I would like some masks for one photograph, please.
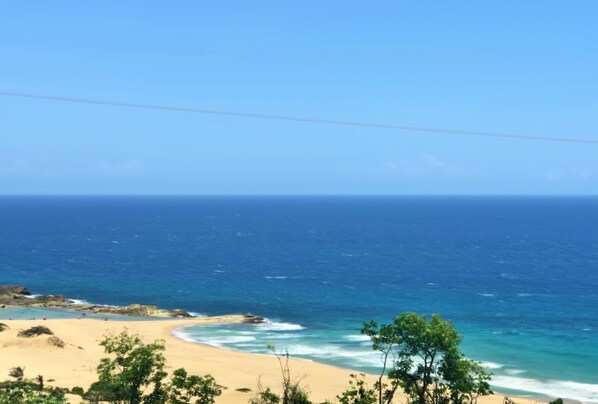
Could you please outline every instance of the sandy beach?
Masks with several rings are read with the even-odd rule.
[[[117,334],[126,329],[131,333],[139,334],[146,343],[159,339],[165,340],[165,354],[169,371],[183,366],[191,373],[200,375],[211,374],[219,384],[226,387],[215,402],[224,404],[245,403],[256,393],[259,378],[263,387],[270,387],[277,392],[280,387],[280,369],[276,358],[272,356],[234,352],[182,340],[172,336],[172,330],[184,326],[201,324],[227,323],[240,321],[241,317],[235,315],[192,319],[154,321],[107,321],[92,319],[0,320],[10,328],[0,333],[0,380],[8,379],[8,370],[16,365],[24,367],[26,376],[32,378],[40,374],[47,380],[55,380],[49,384],[64,387],[80,386],[86,388],[97,379],[96,368],[100,359],[106,355],[98,344],[104,335]],[[289,364],[293,378],[301,379],[301,383],[310,393],[311,399],[317,403],[328,399],[335,403],[335,396],[348,387],[349,374],[353,371],[308,361],[291,359]],[[42,324],[51,329],[55,336],[65,341],[65,348],[49,345],[47,336],[28,338],[17,338],[18,331]],[[502,395],[481,398],[482,403],[503,403]],[[533,403],[533,400],[517,399],[516,403]],[[241,392],[236,389],[249,388],[252,392]]]

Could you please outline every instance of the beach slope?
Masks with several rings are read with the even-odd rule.
[[[257,391],[259,379],[263,387],[271,387],[275,392],[280,389],[281,380],[279,364],[274,356],[252,354],[228,351],[205,345],[184,341],[173,336],[172,330],[180,327],[202,324],[241,322],[244,317],[232,315],[205,318],[150,321],[107,321],[92,319],[0,320],[10,328],[0,333],[0,380],[8,378],[8,370],[15,366],[24,367],[26,376],[32,378],[40,374],[53,385],[63,387],[81,386],[86,389],[91,383],[97,380],[96,368],[101,358],[106,356],[98,343],[106,335],[119,333],[126,329],[130,333],[140,335],[145,343],[160,339],[165,341],[167,365],[170,371],[183,366],[191,373],[201,375],[210,374],[225,388],[216,403],[228,404],[246,403]],[[313,401],[317,403],[328,399],[334,402],[336,395],[348,388],[349,373],[355,372],[309,361],[291,359],[289,363],[292,377],[308,390]],[[48,340],[48,335],[27,338],[17,337],[18,331],[38,325],[46,326],[64,343],[64,347],[60,347]],[[479,400],[484,403],[502,403],[503,396],[496,395]],[[533,400],[517,399],[517,403],[532,403]],[[252,389],[249,393],[237,389]]]

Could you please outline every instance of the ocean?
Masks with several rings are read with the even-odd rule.
[[[560,396],[598,404],[598,197],[194,197],[50,197],[0,196],[0,284],[19,283],[39,294],[52,293],[100,304],[150,303],[169,308],[181,308],[204,315],[247,312],[268,318],[267,324],[184,328],[176,332],[179,337],[229,349],[264,353],[271,342],[292,356],[370,372],[379,370],[379,358],[359,331],[364,321],[390,322],[395,315],[409,311],[425,314],[437,313],[451,321],[463,336],[462,349],[468,357],[481,361],[493,374],[493,389],[510,394]]]

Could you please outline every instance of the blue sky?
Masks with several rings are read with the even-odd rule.
[[[1,0],[0,5],[0,91],[5,91],[273,114],[538,135],[598,139],[598,1],[571,2],[538,0],[487,2],[308,1],[296,2],[264,1],[119,1]],[[500,139],[300,123],[64,103],[0,96],[0,194],[598,194],[598,145]]]

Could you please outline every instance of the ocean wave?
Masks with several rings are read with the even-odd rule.
[[[293,331],[302,330],[306,328],[298,324],[279,322],[272,321],[265,318],[265,322],[255,326],[262,330],[277,331]]]
[[[87,300],[81,299],[76,299],[68,298],[70,299],[66,299],[73,304],[81,305],[85,305],[90,304]]]
[[[491,293],[477,293],[477,295],[485,297],[495,297],[495,294]]]
[[[351,341],[363,342],[364,341],[370,341],[371,338],[369,336],[365,335],[356,335],[350,334],[352,335],[347,335],[343,336],[343,339]]]
[[[326,360],[343,358],[350,360],[358,366],[379,367],[381,363],[380,356],[376,351],[359,351],[347,350],[345,346],[329,345],[317,346],[302,344],[298,344],[296,345],[287,346],[288,351],[291,356],[297,355]]]
[[[237,335],[230,336],[220,336],[209,338],[202,338],[202,341],[219,346],[226,345],[241,343],[246,343],[256,341],[256,337]]]
[[[181,329],[175,329],[171,331],[171,334],[177,338],[188,342],[199,343],[221,348],[225,348],[227,345],[231,345],[251,342],[256,341],[256,338],[251,336],[236,335],[226,336],[220,335],[209,337],[202,336],[201,338],[198,337],[191,332],[186,331],[184,327]]]
[[[526,373],[526,371],[525,370],[517,369],[505,369],[504,372],[510,375],[516,375]]]
[[[553,397],[561,397],[580,401],[584,403],[598,403],[598,384],[592,384],[558,380],[548,380],[544,381],[533,379],[510,376],[498,376],[494,375],[491,384],[496,387],[500,387],[525,391],[537,393]]]
[[[481,366],[487,369],[498,369],[503,368],[504,365],[497,363],[489,361],[482,361],[481,364]]]
[[[264,276],[265,279],[275,279],[279,280],[286,279],[289,277],[287,276]]]
[[[182,329],[175,329],[171,331],[171,334],[177,338],[188,342],[198,343],[202,343],[202,341],[201,341],[196,338],[191,334],[185,331],[184,332],[184,328]]]

